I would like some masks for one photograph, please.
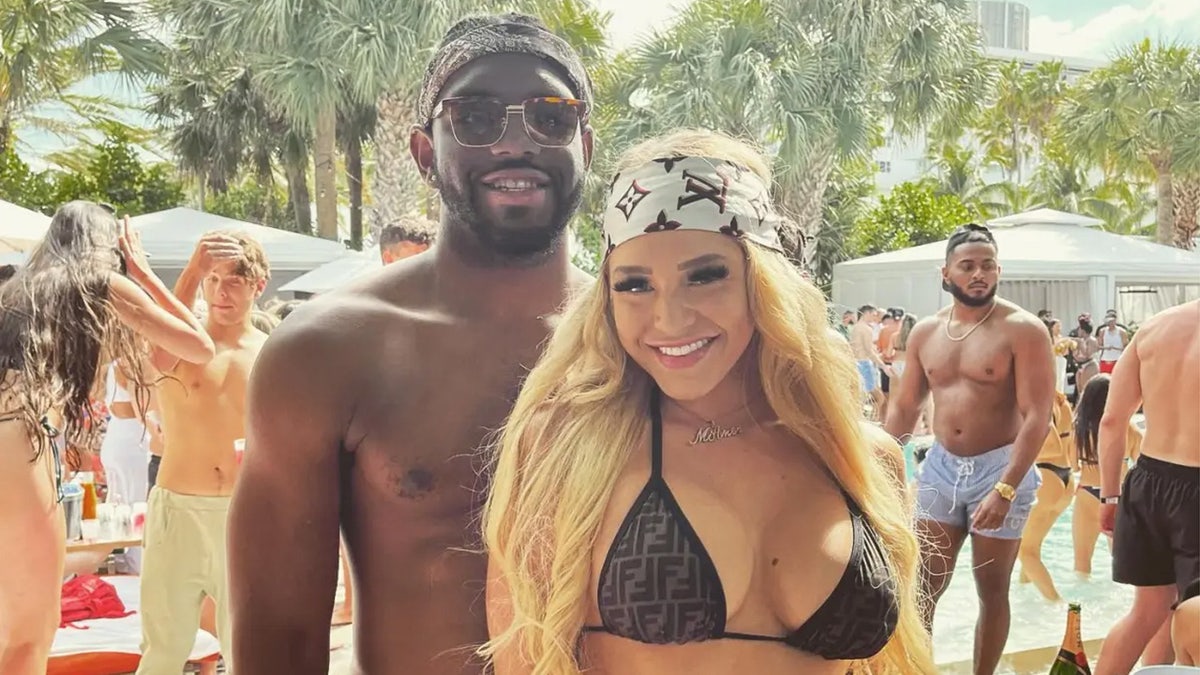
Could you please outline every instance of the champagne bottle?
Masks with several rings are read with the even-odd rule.
[[[1068,610],[1066,628],[1061,648],[1048,675],[1092,675],[1084,651],[1081,633],[1081,605],[1077,603],[1070,603]]]

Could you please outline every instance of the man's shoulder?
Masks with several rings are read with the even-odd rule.
[[[1185,303],[1167,309],[1147,319],[1139,328],[1135,336],[1152,335],[1159,330],[1179,330],[1200,331],[1200,300]]]
[[[996,310],[997,318],[1002,319],[1004,324],[1017,329],[1018,334],[1028,334],[1032,331],[1045,334],[1048,338],[1049,334],[1043,321],[1034,314],[1010,301],[996,298],[997,306]]]

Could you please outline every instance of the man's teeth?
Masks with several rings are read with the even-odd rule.
[[[531,180],[503,180],[490,183],[487,184],[492,189],[508,191],[531,190],[540,187],[537,183]]]
[[[711,338],[696,341],[687,345],[674,347],[658,347],[659,351],[666,355],[679,357],[687,355],[704,347],[712,341]]]

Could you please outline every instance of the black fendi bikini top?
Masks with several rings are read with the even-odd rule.
[[[652,434],[652,469],[650,477],[619,528],[599,575],[598,605],[602,626],[585,626],[583,631],[607,633],[648,644],[678,644],[715,639],[734,639],[779,642],[829,660],[856,660],[868,658],[882,650],[897,627],[898,609],[895,586],[877,534],[856,504],[846,495],[853,528],[852,549],[845,572],[828,598],[803,625],[783,637],[732,632],[726,629],[727,611],[722,581],[708,552],[662,476],[662,427],[658,390],[651,398]]]

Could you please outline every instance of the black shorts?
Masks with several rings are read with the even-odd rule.
[[[890,379],[886,373],[880,368],[880,387],[881,391],[885,394],[889,393],[890,385]]]
[[[1136,586],[1160,586],[1174,584],[1181,594],[1200,574],[1200,468],[1174,464],[1142,455],[1126,476],[1117,509],[1113,542],[1113,578],[1115,582]]]
[[[148,466],[148,488],[153,488],[156,484],[156,480],[160,464],[162,459],[160,455],[151,454]]]

